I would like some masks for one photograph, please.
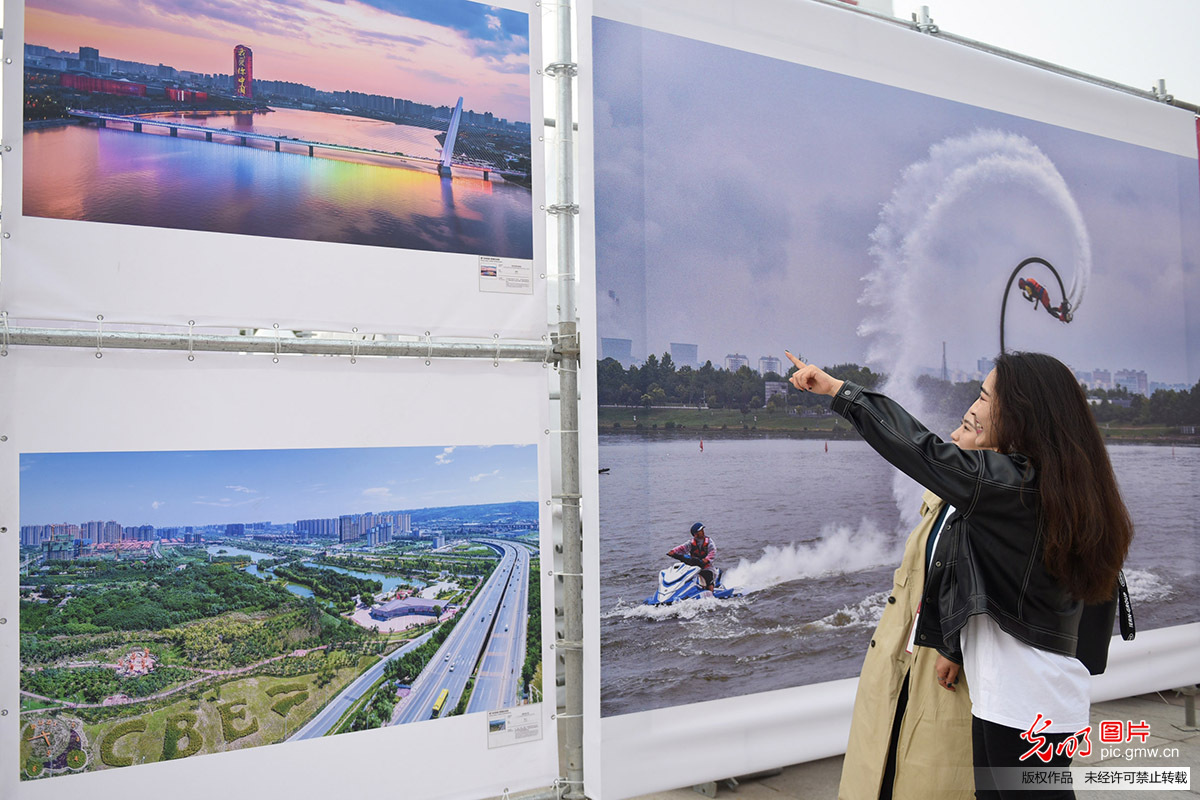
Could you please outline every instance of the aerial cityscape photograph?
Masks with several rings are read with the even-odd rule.
[[[301,450],[38,453],[21,456],[20,599],[21,778],[25,780],[174,759],[514,707],[542,700],[539,569],[536,446],[448,447]]]
[[[270,13],[249,2],[201,7],[171,0],[143,4],[97,3],[83,9],[64,0],[37,0],[26,5],[23,214],[31,216],[520,258],[532,258],[529,15],[461,0],[414,4],[404,15],[383,4],[321,1]]]

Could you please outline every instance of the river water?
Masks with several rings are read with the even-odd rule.
[[[861,441],[825,441],[777,438],[705,439],[703,452],[695,436],[662,433],[656,436],[600,434],[600,466],[611,470],[600,478],[602,713],[607,716],[856,676],[886,598],[908,533],[918,519],[918,508],[898,510],[891,496],[893,469]],[[1137,530],[1126,568],[1139,630],[1200,621],[1200,552],[1196,539],[1200,503],[1194,490],[1200,476],[1200,448],[1120,445],[1109,450]],[[653,592],[657,571],[667,565],[666,550],[689,539],[688,528],[701,520],[718,548],[717,564],[726,570],[726,583],[746,587],[746,596],[734,601],[702,600],[671,607],[645,607],[641,602]]]
[[[184,133],[175,138],[161,133],[73,125],[24,131],[23,213],[31,216],[335,242],[532,259],[532,195],[530,189],[500,180],[488,181],[466,174],[442,180],[430,165],[412,164],[388,157],[324,153],[318,158],[299,152],[275,152],[270,142],[239,146]],[[433,130],[323,112],[283,109],[267,113],[174,118],[191,124],[368,148],[433,158],[439,153]]]
[[[392,593],[398,588],[422,588],[426,584],[397,576],[390,576],[382,573],[353,570],[330,565],[323,565],[309,561],[303,561],[304,566],[328,570],[363,579],[381,581],[383,592]],[[246,573],[265,580],[275,576],[272,570],[260,570],[257,565],[260,560],[278,558],[269,554],[222,544],[214,544],[206,547],[206,552],[215,556],[247,556],[252,562],[243,569]],[[289,583],[285,586],[289,592],[301,597],[313,597],[313,593],[307,586]]]

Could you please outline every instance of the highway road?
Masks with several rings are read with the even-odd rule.
[[[475,686],[467,706],[467,713],[496,710],[516,705],[522,667],[525,659],[528,612],[527,608],[530,562],[530,552],[524,547],[516,546],[516,561],[501,599],[501,605],[477,671]]]
[[[312,720],[288,737],[288,741],[317,738],[326,735],[343,714],[378,680],[382,677],[385,666],[390,661],[397,658],[423,644],[432,636],[431,632],[418,637],[377,662],[351,683],[322,709]]]
[[[510,660],[509,666],[493,666],[487,671],[501,673],[515,669],[518,679],[522,660],[514,660],[519,653],[523,661],[527,592],[516,593],[511,584],[528,581],[529,561],[528,549],[505,542],[490,541],[485,542],[502,553],[500,562],[465,611],[461,612],[455,627],[429,664],[413,684],[411,694],[397,705],[390,724],[400,724],[447,715],[454,710],[486,645],[489,655],[500,635],[510,644],[505,652]],[[448,689],[448,698],[435,715],[433,707],[442,689]],[[515,704],[515,689],[507,699],[496,700],[499,704],[488,708],[501,708]],[[519,647],[510,645],[519,638]]]

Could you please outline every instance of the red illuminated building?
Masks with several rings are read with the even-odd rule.
[[[146,96],[146,86],[142,84],[112,80],[76,74],[63,73],[60,78],[60,86],[93,93],[101,93],[131,96]]]
[[[198,103],[206,101],[208,97],[207,92],[178,89],[169,87],[165,89],[168,99],[179,102]]]
[[[253,99],[253,56],[252,51],[249,47],[239,44],[234,49],[234,74],[235,83],[234,90],[235,96],[247,99]]]

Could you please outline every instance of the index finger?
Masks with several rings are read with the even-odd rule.
[[[787,350],[785,350],[785,354],[790,361],[798,368],[802,368],[806,366],[806,364],[798,359]]]

